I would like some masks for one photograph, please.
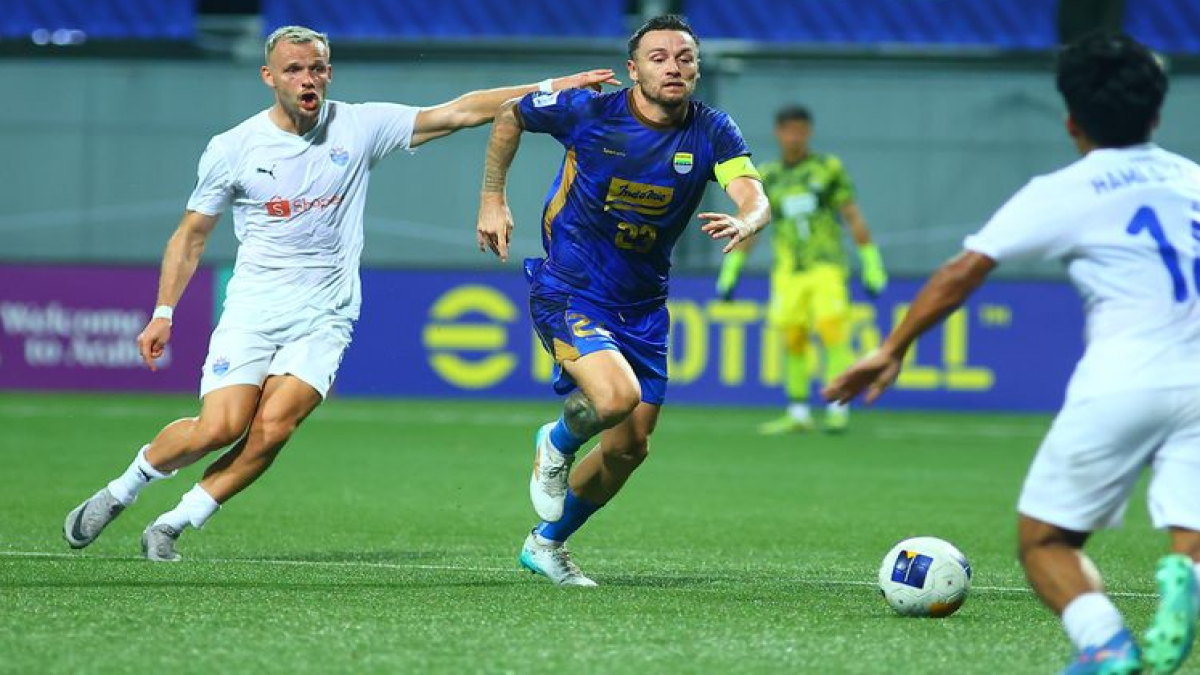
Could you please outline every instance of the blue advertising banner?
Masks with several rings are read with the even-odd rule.
[[[364,270],[364,310],[337,381],[340,395],[508,398],[551,398],[551,360],[542,350],[528,319],[525,281],[518,272],[450,272]],[[880,400],[879,407],[917,409],[1051,411],[1061,403],[1069,375],[1082,350],[1083,320],[1079,299],[1067,283],[994,281],[988,284],[946,322],[918,342],[896,387]],[[746,278],[735,301],[723,303],[714,297],[712,277],[685,277],[672,279],[669,403],[762,405],[782,404],[783,346],[777,334],[765,326],[767,279]],[[852,333],[859,352],[873,348],[906,310],[921,282],[896,280],[882,297],[870,301],[856,288]]]

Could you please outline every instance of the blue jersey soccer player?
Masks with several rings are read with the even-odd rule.
[[[866,390],[869,403],[894,381],[914,340],[961,304],[999,263],[1024,259],[1060,260],[1083,298],[1087,317],[1087,348],[1072,375],[1064,403],[1029,470],[1018,503],[1019,554],[1029,582],[1044,603],[1058,615],[1078,654],[1060,675],[1167,675],[1180,669],[1194,642],[1200,594],[1196,583],[1200,564],[1200,325],[1200,236],[1200,165],[1149,143],[1167,88],[1167,79],[1153,53],[1127,36],[1096,34],[1062,50],[1056,80],[1068,110],[1067,128],[1083,158],[1057,171],[1035,178],[1009,200],[978,233],[966,239],[963,253],[937,271],[917,296],[902,322],[875,352],[863,358],[826,389],[826,397],[845,402]],[[1159,607],[1140,648],[1081,549],[1093,531],[1119,525],[1143,467],[1152,471],[1147,494],[1153,524],[1169,530],[1172,552],[1158,563]]]
[[[532,319],[544,346],[556,361],[555,391],[567,396],[561,418],[538,431],[530,490],[535,509],[542,521],[526,539],[520,559],[525,567],[563,585],[594,585],[571,560],[563,543],[599,508],[609,502],[647,455],[649,440],[665,397],[668,314],[665,306],[671,249],[691,219],[709,181],[716,180],[737,204],[737,214],[701,213],[702,229],[715,239],[730,239],[725,252],[766,226],[770,216],[767,199],[739,129],[727,115],[691,98],[699,73],[698,38],[680,18],[670,15],[651,19],[630,38],[627,64],[633,87],[604,95],[578,91],[526,97],[505,105],[497,117],[489,144],[477,231],[479,246],[507,259],[512,223],[504,192],[505,179],[523,130],[553,135],[567,150],[544,209],[541,231],[547,258],[526,260]],[[570,472],[576,451],[597,433],[601,443]]]

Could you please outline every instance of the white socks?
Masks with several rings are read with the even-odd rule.
[[[826,408],[827,412],[836,414],[847,413],[849,409],[849,404],[837,402],[830,402]]]
[[[798,421],[805,422],[811,421],[812,416],[810,408],[807,403],[790,403],[787,408],[787,412],[791,419]]]
[[[137,453],[134,460],[122,475],[111,481],[108,485],[109,492],[124,505],[128,506],[134,502],[138,494],[145,486],[154,481],[173,476],[177,472],[164,473],[154,468],[144,457],[150,445],[144,445]]]
[[[172,510],[161,515],[154,521],[154,525],[167,525],[177,531],[182,531],[188,524],[198,529],[220,508],[220,504],[197,483],[181,499],[180,503]]]
[[[1077,650],[1103,645],[1124,627],[1123,618],[1115,606],[1103,593],[1090,592],[1079,596],[1069,603],[1062,613],[1062,621],[1067,634]]]

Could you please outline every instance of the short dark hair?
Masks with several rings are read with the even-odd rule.
[[[654,17],[643,24],[628,40],[628,57],[632,60],[642,38],[647,32],[662,30],[681,31],[690,35],[698,47],[701,42],[691,27],[681,15],[673,14],[667,14]]]
[[[1065,47],[1059,53],[1057,67],[1057,86],[1076,125],[1094,142],[1101,147],[1120,147],[1148,142],[1168,88],[1166,75],[1159,61],[1147,48],[1124,33],[1095,33],[1084,37]]]
[[[779,126],[787,122],[797,121],[811,123],[813,122],[813,117],[811,111],[805,106],[797,104],[792,104],[784,107],[778,110],[775,117],[775,125]]]

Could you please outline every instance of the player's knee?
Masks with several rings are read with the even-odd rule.
[[[289,417],[264,414],[258,419],[258,436],[262,447],[273,449],[278,449],[284,445],[295,431],[298,425],[295,420]]]
[[[1040,552],[1050,548],[1068,548],[1077,550],[1082,548],[1088,537],[1087,533],[1071,531],[1030,519],[1023,519],[1019,527],[1017,555],[1022,564],[1027,564],[1030,558]]]
[[[216,419],[208,419],[202,417],[196,421],[196,425],[193,433],[198,449],[210,451],[228,446],[236,442],[245,432],[245,425],[236,420],[230,418]]]
[[[593,402],[598,420],[604,428],[610,428],[624,421],[636,407],[640,399],[640,391],[636,387],[628,390],[615,390]]]
[[[784,340],[786,349],[789,354],[798,355],[803,355],[808,352],[810,345],[808,329],[805,327],[793,327],[786,330]]]
[[[645,461],[649,454],[649,436],[634,435],[618,445],[612,446],[611,452],[606,453],[610,459],[623,465],[628,469],[635,468]]]
[[[823,345],[841,345],[848,341],[848,332],[847,328],[848,324],[844,317],[837,316],[819,319],[815,325],[816,332]]]

